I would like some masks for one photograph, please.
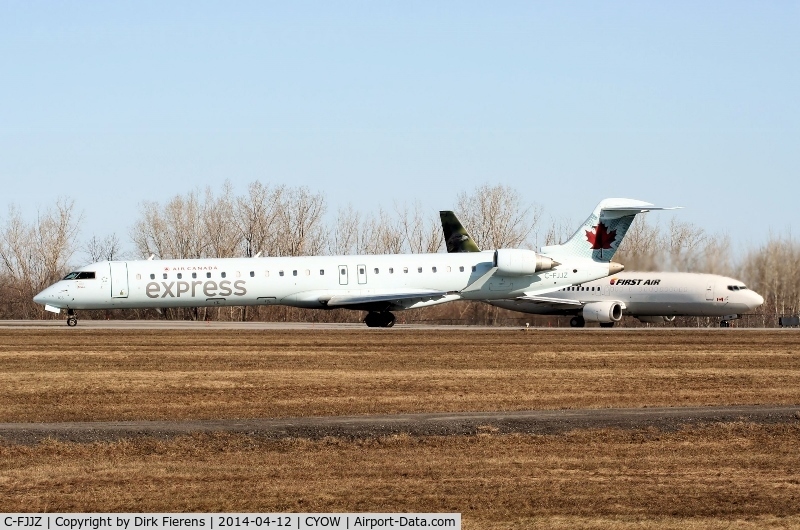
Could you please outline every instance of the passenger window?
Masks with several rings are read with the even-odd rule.
[[[472,266],[472,272],[476,272],[477,268],[477,266]]]
[[[155,279],[155,274],[150,274],[150,279],[153,280]]]
[[[324,275],[324,269],[320,269],[319,273],[321,276]]]
[[[279,271],[279,276],[283,277],[284,275],[284,271],[282,270]]]
[[[167,279],[168,277],[167,273],[163,273],[163,279]]]
[[[297,270],[293,270],[293,272],[292,270],[293,276],[297,276],[298,272]]]
[[[195,279],[197,278],[197,273],[195,272],[192,273],[192,278]]]
[[[393,274],[394,271],[393,268],[390,267],[389,270],[389,274]]]
[[[432,272],[435,273],[437,272],[437,267],[433,266],[435,267],[432,267]]]
[[[206,275],[207,278],[211,278],[211,272],[207,272]]]
[[[459,269],[460,272],[464,272],[464,266],[460,266]]]
[[[177,279],[182,279],[182,273],[177,273]]]
[[[423,269],[422,267],[418,267],[418,273],[422,273]]]
[[[374,273],[377,274],[379,273],[379,268],[374,268]]]
[[[408,273],[408,268],[406,267],[404,267],[403,270],[404,273]]]
[[[254,277],[255,276],[255,272],[254,271],[250,271],[250,274],[249,272],[250,277]]]
[[[226,272],[222,272],[221,275],[222,278],[226,278]]]

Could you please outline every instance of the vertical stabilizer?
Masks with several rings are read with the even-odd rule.
[[[636,215],[653,210],[673,209],[669,208],[656,207],[649,203],[637,200],[620,198],[609,198],[600,202],[589,217],[572,237],[566,242],[560,245],[554,245],[542,247],[541,252],[556,259],[560,258],[565,259],[572,257],[590,258],[600,262],[609,262],[614,256]]]
[[[453,211],[440,211],[440,215],[447,251],[449,253],[472,252],[479,252],[480,250],[456,216]]]

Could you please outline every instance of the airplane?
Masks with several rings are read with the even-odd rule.
[[[579,231],[614,234],[578,242],[568,241],[565,245],[547,247],[547,254],[525,249],[508,249],[456,254],[440,253],[412,254],[186,259],[110,261],[93,263],[72,272],[34,297],[34,301],[54,313],[67,309],[67,326],[77,326],[76,310],[188,307],[283,305],[305,308],[328,309],[341,308],[368,311],[364,321],[368,327],[392,327],[396,321],[393,311],[422,307],[461,299],[488,300],[540,295],[621,272],[623,266],[609,260],[612,254],[601,249],[617,248],[636,214],[658,208],[649,203],[627,199],[605,199],[598,205]]]
[[[730,321],[741,318],[741,314],[754,310],[764,302],[764,298],[746,287],[743,282],[729,277],[711,274],[671,272],[634,272],[624,271],[608,277],[561,288],[546,295],[528,295],[502,300],[486,300],[492,305],[515,311],[544,315],[571,316],[570,327],[584,327],[587,322],[597,322],[602,327],[613,327],[625,313],[645,323],[673,322],[676,316],[708,316],[721,317],[720,327],[729,327]],[[449,253],[481,251],[452,211],[441,211],[440,215]]]

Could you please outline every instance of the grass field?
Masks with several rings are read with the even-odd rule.
[[[48,442],[34,446],[0,445],[0,510],[15,511],[456,511],[464,514],[464,528],[666,528],[727,528],[800,527],[800,424],[757,425],[737,423],[696,427],[669,433],[652,430],[582,430],[550,436],[484,434],[464,437],[395,437],[361,440],[332,439],[271,441],[243,435],[197,435],[166,440],[144,439],[88,444]],[[0,422],[153,419],[197,419],[449,411],[750,404],[800,404],[800,335],[784,330],[510,331],[459,330],[239,331],[137,331],[61,329],[28,330],[0,329]]]

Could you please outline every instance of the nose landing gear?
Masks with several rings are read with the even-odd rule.
[[[67,321],[66,321],[68,326],[73,327],[77,325],[78,320],[73,309],[68,309],[67,312]]]
[[[364,321],[368,327],[392,327],[395,323],[395,317],[392,313],[387,311],[381,312],[372,311],[367,314]]]

